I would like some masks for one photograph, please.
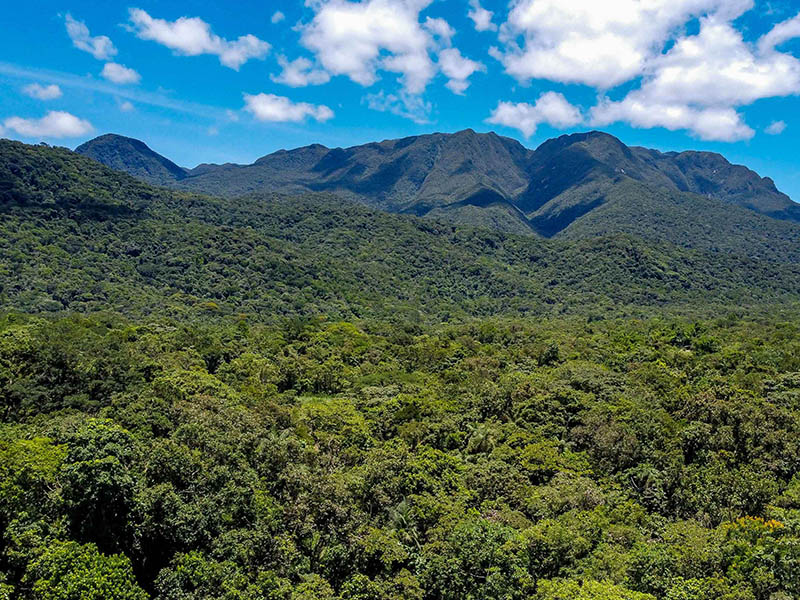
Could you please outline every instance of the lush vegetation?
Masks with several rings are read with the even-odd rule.
[[[623,180],[612,185],[600,186],[595,193],[604,197],[605,203],[582,218],[578,219],[559,235],[560,239],[580,240],[591,237],[625,233],[658,242],[666,241],[682,247],[743,256],[784,263],[800,264],[800,225],[794,222],[778,220],[754,213],[748,209],[731,205],[723,201],[660,189],[653,189],[636,182]],[[578,189],[575,193],[581,192],[586,196],[592,197],[587,191]]]
[[[643,241],[628,235],[614,235],[571,242],[556,242],[382,213],[329,197],[253,197],[225,200],[156,189],[66,150],[0,141],[0,305],[25,312],[114,311],[138,317],[155,313],[202,319],[211,314],[245,313],[264,321],[280,315],[321,315],[345,319],[371,317],[438,322],[473,316],[553,314],[583,312],[602,316],[610,312],[638,313],[659,307],[711,310],[716,306],[787,305],[800,299],[800,266]]]
[[[222,199],[155,189],[66,150],[0,143],[0,600],[785,600],[800,597],[800,280],[796,265],[686,248],[624,236],[555,242],[381,213],[323,196]]]
[[[704,323],[679,320],[615,321],[483,322],[424,330],[342,322],[290,321],[282,326],[255,325],[243,320],[204,326],[155,321],[137,325],[114,318],[73,317],[57,321],[9,315],[0,324],[0,394],[5,423],[0,430],[0,559],[7,598],[62,599],[84,598],[239,599],[698,599],[764,600],[800,595],[800,333],[796,324],[757,322],[731,317]]]

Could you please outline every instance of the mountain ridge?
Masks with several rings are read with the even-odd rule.
[[[531,231],[550,238],[568,229],[578,219],[590,214],[614,196],[616,186],[631,179],[647,186],[646,194],[656,195],[667,189],[679,203],[683,194],[692,194],[700,212],[705,211],[704,197],[780,220],[800,221],[800,206],[776,188],[774,181],[740,165],[734,165],[718,153],[692,151],[667,152],[627,145],[612,135],[597,131],[563,135],[546,141],[532,151],[513,139],[469,129],[453,133],[433,133],[342,148],[330,148],[317,144],[267,154],[251,164],[202,164],[192,169],[183,169],[144,146],[143,152],[127,138],[107,134],[76,148],[77,152],[153,184],[231,197],[248,193],[275,192],[284,193],[331,192],[385,211],[436,217],[523,233]]]
[[[626,233],[550,240],[389,213],[326,194],[295,196],[258,194],[228,199],[154,187],[69,150],[0,140],[0,264],[0,301],[7,309],[42,313],[110,310],[132,315],[161,314],[198,316],[208,313],[272,318],[326,314],[340,318],[397,317],[439,322],[487,315],[600,314],[626,307],[637,314],[666,307],[690,311],[722,306],[775,306],[800,300],[800,252],[797,244],[785,239],[783,260],[680,246],[672,243],[644,239]]]

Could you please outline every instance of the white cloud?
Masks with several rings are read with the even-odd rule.
[[[63,95],[61,89],[57,84],[52,84],[44,86],[38,83],[32,83],[22,88],[23,93],[31,97],[41,100],[50,100],[59,98]]]
[[[90,132],[94,129],[89,122],[81,119],[69,113],[60,111],[50,111],[43,117],[39,119],[26,119],[18,117],[7,118],[2,124],[5,129],[15,131],[18,135],[28,138],[37,138],[41,137],[50,138],[79,137]]]
[[[782,120],[778,120],[771,123],[765,130],[766,133],[770,135],[780,135],[786,130],[787,126],[786,122]]]
[[[155,41],[182,55],[193,56],[205,54],[216,55],[224,66],[237,70],[250,59],[262,59],[269,52],[270,44],[250,34],[241,36],[234,41],[227,40],[213,33],[209,24],[197,17],[183,17],[171,22],[161,19],[152,18],[148,13],[140,9],[130,9],[130,20],[137,35],[142,39]]]
[[[245,109],[253,114],[255,118],[261,121],[278,122],[301,122],[309,118],[322,122],[332,119],[334,114],[330,108],[324,105],[315,105],[307,103],[293,103],[289,98],[268,94],[261,93],[256,95],[244,94]]]
[[[755,46],[744,41],[741,33],[728,22],[713,16],[700,19],[700,31],[695,35],[679,37],[669,51],[651,60],[640,88],[631,92],[620,102],[602,101],[592,112],[594,124],[601,126],[617,121],[626,121],[637,127],[665,127],[672,130],[685,129],[705,140],[736,141],[752,138],[755,132],[745,122],[735,108],[751,104],[759,99],[800,93],[800,59],[774,50],[771,43],[763,43],[772,33],[768,34]]]
[[[434,42],[429,31],[423,28],[419,20],[419,14],[432,0],[366,0],[356,3],[345,0],[316,0],[310,4],[316,11],[313,21],[302,27],[302,44],[315,53],[322,66],[333,75],[345,75],[361,85],[368,86],[378,81],[377,71],[381,69],[399,74],[405,91],[412,94],[421,93],[434,76],[436,69],[428,53]]]
[[[330,76],[324,69],[316,68],[311,60],[301,57],[290,62],[285,56],[278,56],[278,62],[282,69],[281,75],[276,75],[270,76],[273,81],[293,87],[302,87],[310,85],[317,85],[326,83],[330,80]]]
[[[734,142],[752,138],[755,132],[743,122],[742,116],[734,109],[727,107],[700,108],[678,103],[674,104],[643,101],[632,94],[620,102],[612,102],[604,101],[591,109],[591,123],[595,126],[605,126],[614,122],[623,121],[640,128],[662,127],[672,131],[679,130],[688,130],[703,140]]]
[[[538,78],[568,83],[580,83],[604,89],[608,89],[639,76],[645,69],[648,60],[659,53],[674,31],[692,18],[710,13],[738,16],[752,5],[751,0],[566,0],[516,0],[507,20],[501,29],[501,39],[506,45],[505,51],[493,49],[492,54],[503,63],[508,73],[523,82]],[[524,41],[522,47],[516,43],[520,35]]]
[[[438,38],[439,43],[445,46],[449,46],[452,38],[456,33],[455,29],[445,20],[441,18],[435,18],[427,17],[423,24],[423,28],[435,37]]]
[[[730,141],[749,139],[756,133],[745,122],[738,108],[764,98],[800,94],[800,59],[776,49],[784,42],[800,36],[800,15],[777,25],[756,43],[747,42],[734,25],[735,20],[753,7],[753,0],[609,0],[601,2],[582,0],[515,0],[498,36],[504,48],[492,48],[489,53],[502,62],[507,72],[522,82],[538,79],[589,85],[602,91],[601,99],[591,113],[593,125],[601,126],[620,121],[639,127],[663,127],[673,130],[686,130],[702,139]],[[640,78],[640,85],[617,102],[610,101],[603,92]],[[692,35],[686,33],[687,25],[696,18],[700,29]]]
[[[101,74],[106,79],[117,84],[132,84],[140,82],[141,77],[137,71],[120,64],[111,62],[105,64]]]
[[[800,13],[793,18],[778,24],[766,35],[759,41],[759,48],[762,52],[766,52],[775,48],[788,40],[800,37]]]
[[[470,5],[471,9],[468,13],[468,16],[474,23],[476,31],[493,31],[497,30],[497,26],[492,21],[493,15],[494,13],[482,7],[479,0],[470,0]]]
[[[285,18],[285,17],[284,13],[278,10],[273,14],[271,18],[271,22],[272,24],[276,24],[282,22]]]
[[[425,101],[421,96],[406,93],[402,91],[398,94],[387,94],[382,90],[374,94],[367,95],[364,99],[370,109],[382,112],[387,112],[405,118],[409,119],[419,124],[425,124],[430,122],[429,117],[432,107],[430,103]]]
[[[457,94],[463,94],[469,85],[469,77],[477,71],[485,71],[486,69],[483,64],[476,62],[462,56],[459,50],[455,48],[448,48],[443,50],[439,53],[438,60],[439,65],[443,73],[449,80],[446,86],[452,91]]]
[[[641,93],[650,98],[658,98],[661,102],[732,106],[748,104],[762,98],[787,95],[800,92],[800,60],[790,55],[774,51],[756,52],[742,40],[742,34],[731,25],[714,18],[701,19],[701,27],[698,34],[679,38],[669,51],[651,62]]]
[[[445,19],[430,17],[421,18],[420,14],[433,0],[307,0],[305,4],[314,10],[314,19],[300,27],[302,45],[314,53],[318,67],[312,67],[309,61],[287,63],[282,74],[273,80],[292,85],[302,85],[325,80],[317,70],[323,70],[331,76],[342,75],[365,87],[375,85],[382,71],[397,74],[400,88],[396,93],[385,90],[367,95],[364,100],[370,108],[404,116],[418,122],[427,122],[430,105],[419,97],[438,73],[442,72],[448,79],[446,86],[458,95],[467,90],[469,77],[477,71],[486,70],[482,64],[463,56],[451,43],[456,31]]]
[[[523,103],[500,102],[486,122],[493,124],[498,124],[517,129],[527,137],[532,136],[536,131],[538,125],[545,123],[557,128],[566,128],[575,126],[583,122],[583,118],[579,109],[568,102],[562,94],[550,91],[541,95],[535,105]]]
[[[108,60],[118,53],[112,42],[107,36],[100,36],[92,37],[87,26],[83,22],[75,20],[70,14],[66,14],[65,21],[67,32],[75,47],[91,54],[98,60]]]
[[[129,101],[122,101],[124,102],[120,103],[119,107],[122,112],[133,112],[135,109],[134,105]]]

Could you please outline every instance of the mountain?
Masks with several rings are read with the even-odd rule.
[[[613,199],[616,186],[633,180],[646,185],[641,191],[645,195],[654,194],[664,198],[664,190],[671,192],[670,198],[679,203],[684,201],[682,194],[691,194],[700,219],[710,204],[703,199],[714,200],[760,213],[778,219],[800,221],[800,207],[787,196],[778,191],[771,179],[761,177],[745,167],[731,164],[719,154],[703,152],[662,153],[655,150],[626,146],[619,140],[601,131],[563,136],[543,143],[532,155],[529,170],[531,180],[528,188],[516,201],[517,206],[529,217],[535,229],[546,235],[554,235],[566,229],[577,219]]]
[[[494,196],[462,206],[457,218],[481,217],[486,207],[522,211],[502,196],[515,188],[541,228],[573,212],[571,223],[551,239],[442,222],[428,211],[425,217],[381,211],[327,192],[216,197],[151,185],[69,150],[0,140],[0,597],[4,600],[177,600],[224,599],[323,600],[678,600],[783,600],[800,598],[800,266],[790,244],[796,226],[717,199],[645,183],[587,160],[571,185],[561,163],[587,154],[578,146],[520,164],[548,183],[538,194],[514,173],[492,172]],[[319,164],[329,153],[316,147],[271,158],[287,167]],[[491,157],[463,177],[465,189],[494,170]],[[455,155],[441,167],[443,186],[457,172]],[[396,185],[413,185],[414,170],[401,169]]]
[[[124,171],[152,185],[169,185],[186,177],[186,170],[150,149],[145,143],[135,139],[113,134],[106,134],[89,141],[77,147],[75,151],[110,167],[119,170]]]
[[[617,197],[616,186],[634,181],[644,184],[643,193],[662,197],[665,189],[675,203],[685,202],[684,194],[691,194],[701,220],[707,198],[779,219],[800,221],[800,206],[776,189],[774,182],[742,166],[733,165],[720,155],[706,152],[667,153],[625,145],[618,139],[601,132],[566,135],[546,142],[534,151],[509,138],[467,130],[452,134],[437,133],[332,150],[319,144],[270,154],[249,165],[201,165],[188,171],[176,167],[160,172],[154,167],[143,175],[142,165],[162,164],[145,145],[134,146],[125,138],[105,135],[75,150],[147,181],[188,190],[230,196],[254,192],[330,192],[383,210],[433,217],[520,233],[535,232],[549,238],[567,230],[575,221]]]
[[[172,169],[176,177],[165,181],[163,171],[157,181],[175,188],[230,197],[251,193],[277,192],[294,195],[325,192],[390,212],[413,214],[466,225],[479,226],[517,234],[583,239],[604,235],[625,234],[705,251],[726,251],[753,258],[800,263],[800,230],[798,206],[775,188],[774,182],[740,166],[732,165],[719,155],[699,152],[667,153],[627,146],[612,136],[599,132],[560,136],[531,151],[509,138],[467,130],[454,134],[433,134],[333,150],[317,145],[270,154],[249,165],[202,165],[190,170]],[[110,134],[76,149],[93,157],[114,157],[114,161],[99,161],[153,183],[153,177],[142,177],[139,164],[162,165],[145,145]]]
[[[748,306],[792,302],[800,300],[800,273],[798,265],[695,249],[618,234],[575,240],[547,240],[379,211],[327,194],[288,196],[256,194],[230,200],[154,187],[68,150],[0,140],[0,306],[32,312],[111,310],[131,315],[197,316],[209,311],[224,314],[248,313],[258,319],[274,319],[281,316],[325,314],[337,318],[378,317],[394,319],[412,318],[439,322],[468,316],[641,311],[663,307]]]

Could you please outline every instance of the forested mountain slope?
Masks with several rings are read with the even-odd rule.
[[[451,135],[438,133],[332,150],[318,145],[270,154],[249,165],[201,165],[191,170],[177,172],[172,179],[142,173],[141,163],[152,162],[152,151],[137,152],[126,137],[107,135],[79,147],[77,151],[148,181],[205,193],[232,196],[253,192],[298,193],[323,190],[391,212],[404,212],[521,233],[535,232],[548,238],[567,230],[576,220],[605,204],[616,195],[617,186],[639,181],[644,194],[670,197],[671,202],[684,203],[687,192],[694,206],[693,220],[712,224],[720,202],[781,220],[800,221],[800,206],[777,190],[773,182],[742,166],[733,165],[718,154],[703,152],[666,153],[624,145],[620,140],[601,132],[567,135],[545,142],[535,150],[528,150],[514,140],[491,133],[481,134],[468,129]],[[721,238],[733,232],[722,224]]]
[[[136,177],[154,185],[167,185],[186,177],[186,170],[178,166],[171,161],[153,151],[145,144],[139,140],[111,134],[107,134],[89,141],[76,148],[76,152],[80,153],[112,168],[124,171]]]
[[[611,307],[685,307],[735,303],[741,305],[796,301],[800,296],[800,267],[739,256],[682,249],[672,244],[646,242],[636,237],[615,235],[570,242],[549,241],[389,214],[321,195],[306,197],[258,196],[227,200],[153,188],[67,150],[0,142],[3,221],[0,253],[4,266],[0,296],[3,305],[29,311],[116,310],[130,314],[191,311],[247,312],[267,319],[278,315],[323,313],[337,317],[415,315],[424,319],[446,319],[470,315],[555,313],[563,311],[598,311]]]
[[[800,268],[792,251],[794,226],[730,204],[611,176],[605,202],[579,216],[554,240],[379,211],[328,193],[256,194],[227,199],[155,187],[68,150],[0,140],[0,600],[786,600],[800,597]],[[708,199],[715,222],[743,232],[725,244],[694,215],[696,198]],[[562,191],[553,196],[564,210],[583,201]],[[283,159],[314,162],[315,150]],[[769,245],[768,231],[780,231],[784,238]],[[482,207],[465,204],[459,219]]]

